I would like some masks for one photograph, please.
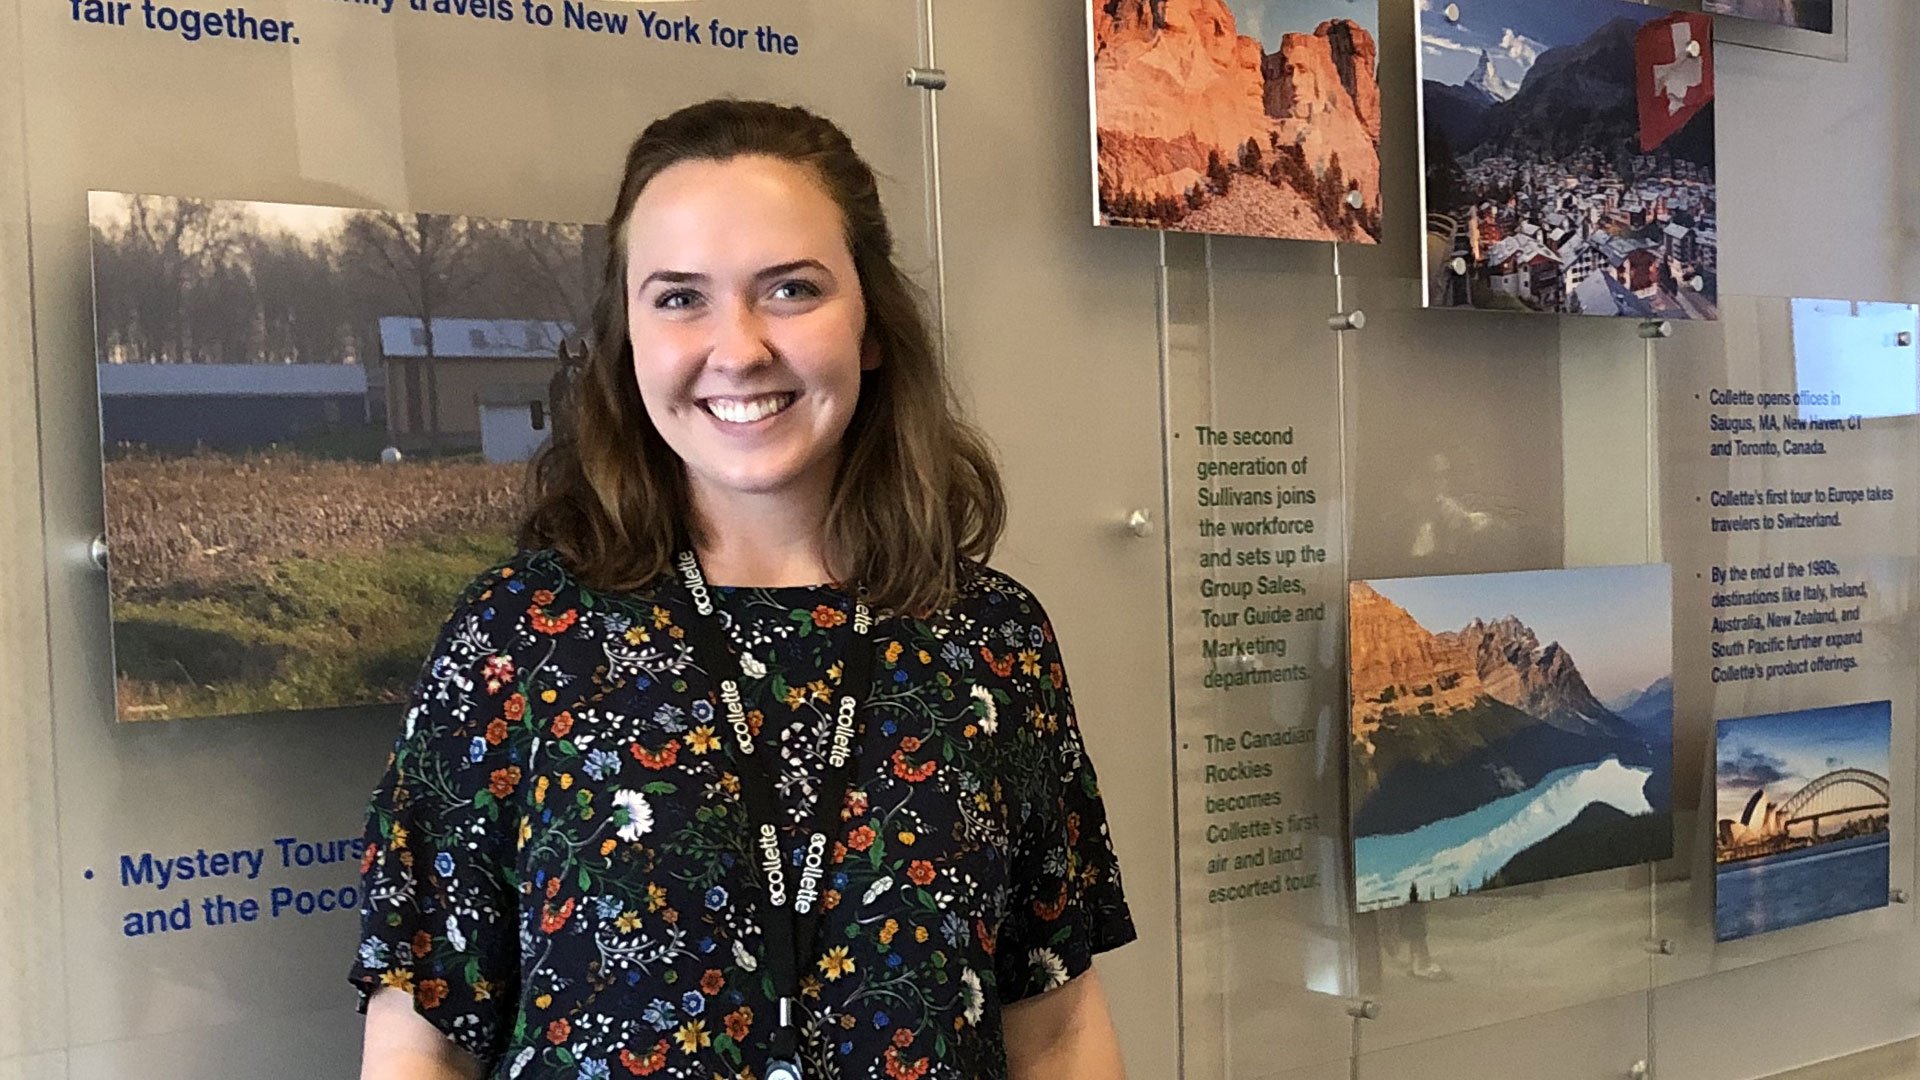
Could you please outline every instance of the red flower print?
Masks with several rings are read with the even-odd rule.
[[[670,1044],[664,1039],[659,1042],[643,1056],[637,1056],[627,1049],[622,1049],[619,1054],[619,1062],[631,1073],[638,1076],[650,1075],[666,1065]]]
[[[551,726],[552,735],[557,738],[564,738],[570,733],[574,720],[570,712],[563,711],[556,717]]]
[[[410,945],[411,951],[416,958],[423,958],[431,951],[432,945],[431,935],[426,930],[416,931],[411,940]]]
[[[486,741],[493,745],[498,745],[504,741],[508,734],[508,725],[504,719],[496,718],[489,723],[485,735]]]
[[[994,955],[997,949],[997,933],[990,931],[983,920],[976,919],[974,928],[976,937],[979,941],[983,952],[990,957]]]
[[[916,1060],[911,1066],[906,1065],[897,1050],[890,1048],[883,1054],[886,1074],[893,1080],[922,1080],[930,1068],[929,1060],[925,1057]]]
[[[516,765],[494,771],[490,776],[489,792],[496,798],[503,799],[510,796],[521,780],[521,771]]]
[[[1037,900],[1033,902],[1033,909],[1037,917],[1043,921],[1050,922],[1058,920],[1064,913],[1068,902],[1068,891],[1066,883],[1062,882],[1059,888],[1057,899],[1051,903],[1047,903]]]
[[[549,1024],[546,1031],[546,1035],[549,1041],[556,1045],[563,1044],[570,1034],[571,1028],[570,1022],[565,1018],[559,1018]]]
[[[875,831],[871,826],[863,825],[849,835],[848,846],[855,851],[864,852],[870,848],[876,837]]]
[[[429,979],[420,983],[415,990],[415,997],[420,1006],[430,1010],[438,1007],[445,999],[449,988],[447,982],[441,979]]]
[[[560,878],[556,876],[549,878],[545,890],[545,894],[548,899],[556,897],[559,891],[561,884]]]
[[[361,861],[360,872],[363,876],[370,870],[378,854],[379,848],[373,844],[368,844],[365,849]]]
[[[725,986],[725,975],[718,969],[708,969],[704,974],[700,983],[701,992],[709,996],[717,995]]]
[[[1049,666],[1049,680],[1053,689],[1057,690],[1061,689],[1065,681],[1064,670],[1061,664],[1052,662]]]
[[[1046,642],[1051,643],[1055,641],[1054,630],[1049,620],[1042,623],[1042,629],[1043,637]]]
[[[753,1014],[751,1008],[743,1006],[730,1013],[725,1019],[724,1024],[727,1034],[736,1042],[744,1042],[750,1032],[753,1019]]]
[[[661,770],[673,767],[676,763],[681,744],[676,738],[670,741],[656,754],[637,744],[631,745],[631,753],[646,769]]]
[[[1066,824],[1068,841],[1070,846],[1077,846],[1080,842],[1080,836],[1081,824],[1078,812],[1069,812]]]
[[[507,699],[503,706],[503,713],[507,720],[517,722],[523,718],[526,710],[527,700],[523,694],[516,692]]]
[[[911,1030],[901,1028],[896,1030],[891,1040],[894,1047],[900,1049],[905,1049],[912,1044],[913,1036]]]
[[[846,622],[846,614],[836,608],[825,605],[819,605],[813,610],[812,617],[814,624],[818,627],[825,629],[836,627]]]
[[[563,634],[574,625],[578,617],[577,610],[569,609],[558,616],[551,616],[539,607],[535,606],[529,610],[529,621],[535,631],[551,636],[557,636]]]
[[[917,752],[922,747],[922,741],[916,737],[909,736],[902,739],[900,746],[901,750],[909,754]]]
[[[534,592],[531,599],[532,605],[543,608],[553,603],[555,595],[551,590],[539,589]]]
[[[913,860],[908,870],[908,877],[915,884],[923,887],[932,883],[936,876],[936,872],[931,862],[927,860]]]
[[[997,675],[1003,678],[1010,677],[1017,657],[1015,653],[1009,653],[1005,658],[996,658],[990,648],[986,646],[982,646],[980,651],[990,669]]]
[[[575,898],[569,896],[556,911],[551,905],[543,905],[541,927],[543,933],[554,934],[563,928],[575,910],[576,902]]]
[[[894,751],[892,758],[894,775],[910,783],[920,783],[931,777],[936,770],[936,762],[928,761],[917,766],[910,765],[907,760],[905,750]]]

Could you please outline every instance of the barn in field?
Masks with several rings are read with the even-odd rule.
[[[386,420],[392,443],[405,449],[432,446],[433,403],[437,400],[440,449],[445,450],[482,450],[490,461],[523,461],[548,435],[551,404],[546,389],[560,369],[560,350],[573,332],[571,325],[557,321],[433,318],[430,355],[425,323],[417,317],[389,316],[378,321],[386,390]]]
[[[239,451],[292,442],[303,436],[362,427],[370,422],[367,369],[359,364],[213,364],[109,363],[98,365],[98,386],[103,442],[106,447],[132,446],[177,451],[197,449]]]

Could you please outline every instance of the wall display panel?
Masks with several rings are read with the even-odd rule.
[[[1731,16],[1824,34],[1833,34],[1835,0],[1701,0],[1702,9],[1711,14]]]
[[[1184,1076],[1232,1078],[1339,1060],[1351,1050],[1347,1009],[1354,982],[1344,845],[1341,839],[1343,546],[1338,341],[1326,322],[1336,303],[1331,277],[1273,270],[1188,268],[1173,262],[1165,278],[1169,557],[1171,561],[1180,987]]]
[[[585,356],[580,347],[606,253],[601,226],[96,192],[90,197],[96,347],[118,715],[124,720],[255,714],[403,701],[445,615],[446,598],[510,553],[526,463],[568,415],[568,390]]]
[[[1469,0],[1423,6],[1419,21],[1420,118],[1425,194],[1427,301],[1432,306],[1671,319],[1716,318],[1718,246],[1712,23],[1708,18],[1617,0],[1586,0],[1544,6],[1512,0]]]
[[[1349,578],[1361,581],[1506,574],[1527,570],[1627,566],[1657,561],[1646,513],[1646,347],[1632,324],[1609,320],[1545,319],[1519,314],[1461,315],[1424,309],[1417,279],[1349,277],[1342,280],[1343,306],[1366,312],[1365,329],[1343,336],[1348,493],[1351,527]],[[1648,863],[1365,913],[1354,916],[1357,994],[1378,1005],[1377,1016],[1358,1025],[1364,1061],[1405,1062],[1422,1053],[1487,1052],[1501,1033],[1563,1015],[1595,1026],[1609,1046],[1638,1048],[1632,1057],[1595,1059],[1616,1076],[1644,1050],[1644,995],[1650,984]],[[1641,1002],[1639,1033],[1602,1024],[1592,1018],[1631,998]],[[1484,1057],[1509,1075],[1528,1075],[1524,1053]],[[1455,630],[1471,619],[1439,620]]]
[[[30,178],[29,241],[7,251],[32,251],[31,304],[38,408],[44,543],[53,707],[23,718],[29,752],[57,762],[57,789],[35,806],[34,841],[17,855],[49,851],[55,864],[36,880],[40,906],[59,915],[36,940],[38,966],[62,973],[48,999],[88,1003],[85,1017],[50,1016],[45,1037],[69,1048],[73,1077],[138,1072],[149,1051],[212,1080],[271,1073],[275,1047],[313,1047],[314,1076],[351,1076],[359,1027],[344,974],[354,943],[352,841],[400,720],[396,707],[314,709],[294,716],[208,718],[180,724],[116,724],[109,579],[86,557],[90,540],[104,529],[100,369],[96,345],[89,191],[157,194],[221,205],[269,203],[483,222],[590,222],[606,218],[625,149],[645,123],[671,108],[723,93],[806,103],[838,120],[877,169],[907,270],[930,282],[924,93],[902,85],[901,70],[925,62],[921,12],[890,5],[519,3],[491,6],[492,17],[444,15],[433,6],[288,2],[256,5],[194,36],[175,3],[151,25],[137,3],[124,24],[87,21],[86,6],[21,4],[22,170]],[[450,414],[517,405],[462,388],[452,357],[440,371],[445,438],[454,437]],[[478,306],[433,317],[530,322],[571,321],[557,313]],[[403,465],[435,457],[426,440],[397,442]],[[485,461],[485,425],[463,448],[472,463]],[[265,1017],[309,1017],[297,1039]],[[170,872],[185,865],[228,873],[189,879]],[[267,19],[292,23],[291,32],[267,41]],[[549,360],[527,385],[549,381]]]
[[[1920,313],[1912,305],[1739,296],[1717,326],[1681,326],[1654,347],[1659,448],[1657,496],[1664,556],[1675,566],[1676,776],[1698,781],[1676,785],[1677,856],[1656,885],[1658,935],[1673,947],[1657,969],[1664,983],[1703,978],[1710,993],[1716,973],[1873,938],[1913,925],[1912,904],[1884,902],[1876,892],[1904,895],[1914,889],[1913,812],[1916,676],[1911,659],[1920,648],[1914,616],[1920,514],[1911,492],[1920,482],[1920,421],[1908,410],[1920,378]],[[1889,816],[1886,833],[1859,837],[1824,852],[1809,851],[1814,818],[1868,832],[1881,813]],[[1877,732],[1886,718],[1884,772],[1862,731]],[[1768,856],[1751,866],[1721,861],[1728,854]],[[1822,884],[1810,893],[1796,882],[1814,873]]]
[[[1884,701],[1718,721],[1715,748],[1715,938],[1726,941],[1886,906],[1890,901],[1890,824],[1897,809],[1890,804],[1891,703]]]
[[[1089,0],[1095,223],[1220,234],[1375,243],[1381,238],[1381,100],[1378,70],[1378,10],[1369,0]]]
[[[1664,859],[1671,854],[1671,584],[1669,567],[1652,565],[1353,582],[1349,599],[1349,798],[1357,911],[1374,911]]]

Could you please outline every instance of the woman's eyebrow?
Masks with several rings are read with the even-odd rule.
[[[833,276],[830,270],[817,259],[806,258],[771,266],[759,271],[755,276],[756,281],[785,276],[800,270],[815,270],[829,277]]]
[[[667,270],[656,270],[641,281],[638,288],[643,289],[656,281],[671,284],[698,284],[709,280],[707,275],[694,272]]]

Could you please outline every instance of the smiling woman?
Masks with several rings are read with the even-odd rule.
[[[526,1080],[623,1075],[1116,1080],[1123,1070],[1092,956],[1133,938],[1097,781],[1080,737],[1059,644],[1041,603],[1017,582],[984,566],[1005,515],[996,468],[977,432],[961,419],[915,294],[898,270],[872,173],[837,126],[797,108],[716,100],[656,121],[633,146],[610,225],[610,256],[574,416],[536,462],[521,555],[471,585],[421,678],[393,764],[372,802],[363,861],[363,935],[352,977],[370,1004],[363,1076],[371,1080],[486,1075]]]

